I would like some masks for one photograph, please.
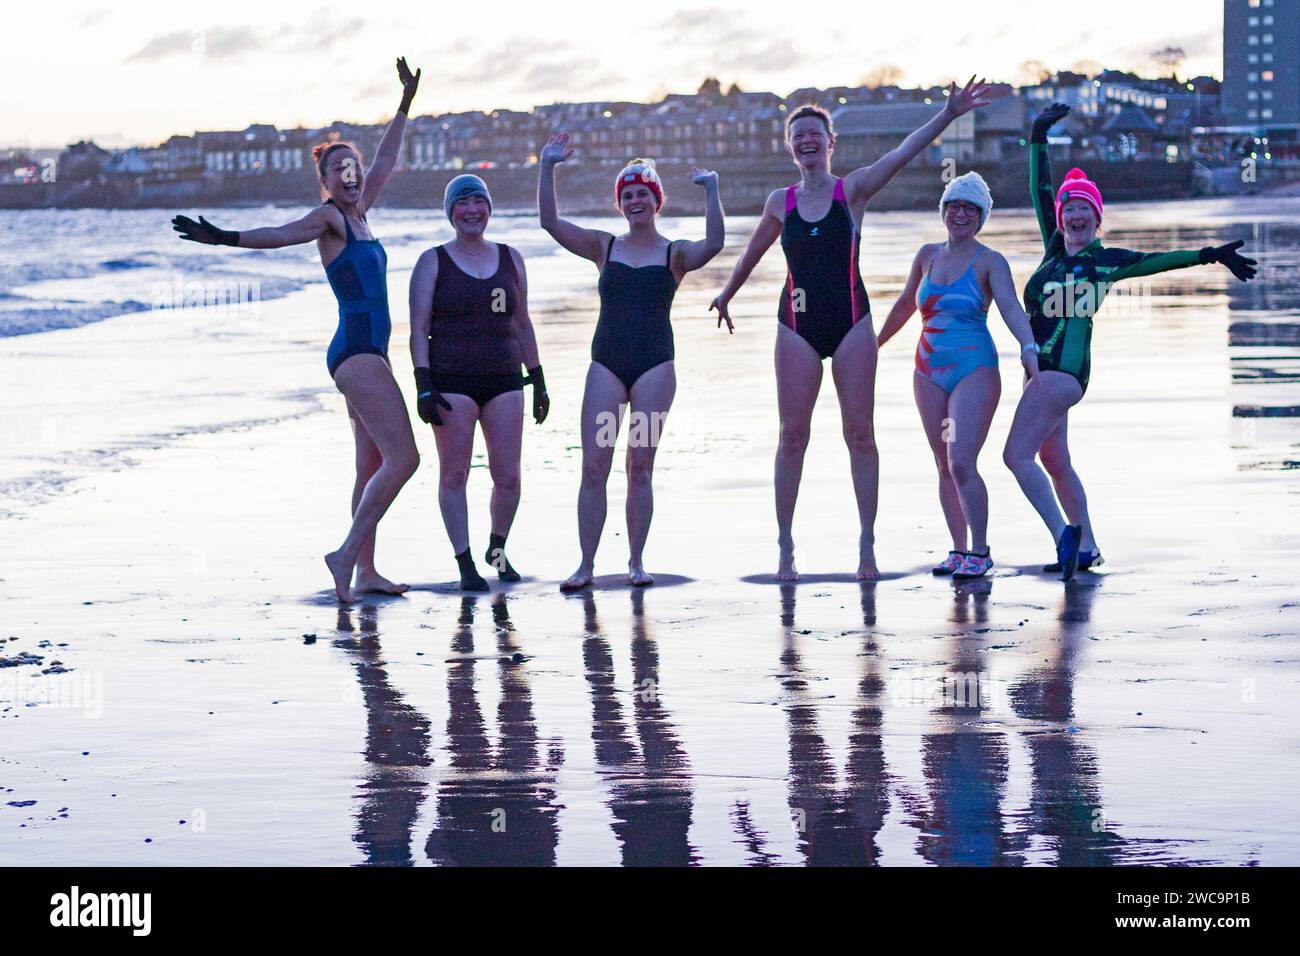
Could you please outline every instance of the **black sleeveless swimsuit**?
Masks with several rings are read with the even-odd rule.
[[[673,360],[675,354],[670,312],[677,285],[670,267],[672,243],[669,243],[665,264],[634,267],[611,259],[615,239],[611,237],[598,285],[601,307],[591,349],[591,358],[617,376],[629,392],[637,380],[650,369]]]
[[[499,258],[497,270],[487,278],[472,276],[457,265],[444,246],[437,246],[438,272],[432,301],[429,343],[429,364],[435,388],[441,393],[464,394],[481,407],[500,394],[523,389],[522,355],[514,319],[519,297],[519,281],[510,247],[497,243]]]

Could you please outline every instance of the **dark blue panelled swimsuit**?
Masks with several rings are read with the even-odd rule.
[[[327,278],[339,304],[339,325],[327,351],[327,367],[332,377],[346,359],[359,354],[376,354],[386,359],[391,330],[386,281],[386,253],[378,239],[357,240],[345,213],[346,247],[325,269]]]

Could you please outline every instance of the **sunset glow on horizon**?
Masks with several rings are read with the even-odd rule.
[[[187,7],[147,0],[123,6],[84,1],[59,4],[60,15],[13,13],[1,67],[5,89],[25,91],[7,103],[0,146],[57,147],[85,138],[109,147],[160,142],[170,135],[208,129],[241,129],[252,123],[315,127],[337,120],[371,123],[392,114],[400,94],[392,62],[400,53],[425,71],[414,114],[502,108],[525,110],[544,103],[596,99],[650,101],[670,92],[693,92],[707,75],[748,90],[769,90],[784,95],[803,86],[857,85],[882,68],[894,68],[900,86],[929,85],[978,73],[994,81],[1026,82],[1022,65],[1036,60],[1050,69],[1122,69],[1154,75],[1153,51],[1173,45],[1185,51],[1179,75],[1221,74],[1222,0],[1160,0],[1136,5],[1119,0],[1093,0],[1086,22],[1073,15],[1075,4],[1042,2],[1034,18],[1023,17],[1024,3],[992,0],[977,6],[958,0],[935,0],[905,9],[829,0],[812,21],[806,7],[690,4],[671,0],[647,7],[645,18],[613,17],[608,5],[582,2],[548,6],[505,0],[493,5],[484,21],[433,6],[414,13],[324,5],[308,17],[293,20],[286,9],[240,0],[213,7]]]

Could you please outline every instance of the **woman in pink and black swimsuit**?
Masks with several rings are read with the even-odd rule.
[[[831,116],[818,106],[804,106],[793,112],[786,123],[786,139],[801,176],[799,184],[770,193],[761,220],[720,295],[711,304],[731,329],[728,304],[778,236],[790,270],[780,300],[775,355],[780,434],[774,470],[779,552],[778,581],[797,581],[792,526],[813,410],[823,377],[822,360],[831,358],[861,525],[857,578],[866,581],[880,578],[874,551],[874,528],[878,488],[878,460],[873,427],[874,388],[877,348],[867,295],[857,264],[862,216],[868,201],[957,117],[985,103],[986,85],[973,79],[962,89],[951,84],[945,105],[937,115],[876,162],[839,178],[830,172],[835,139]]]

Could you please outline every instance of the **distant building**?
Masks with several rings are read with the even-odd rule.
[[[1223,75],[1222,109],[1226,123],[1238,125],[1268,125],[1300,123],[1300,4],[1293,0],[1224,0]]]
[[[66,181],[78,181],[97,177],[111,157],[110,152],[98,146],[92,141],[80,141],[69,146],[60,156],[57,169],[58,179]]]
[[[905,136],[934,117],[938,109],[937,104],[911,103],[893,103],[843,106],[831,112],[837,135],[834,158],[839,166],[859,166],[873,162],[883,154],[898,145]],[[954,122],[935,145],[921,155],[929,164],[937,164],[946,155],[965,160],[973,150],[973,123],[968,113]]]

